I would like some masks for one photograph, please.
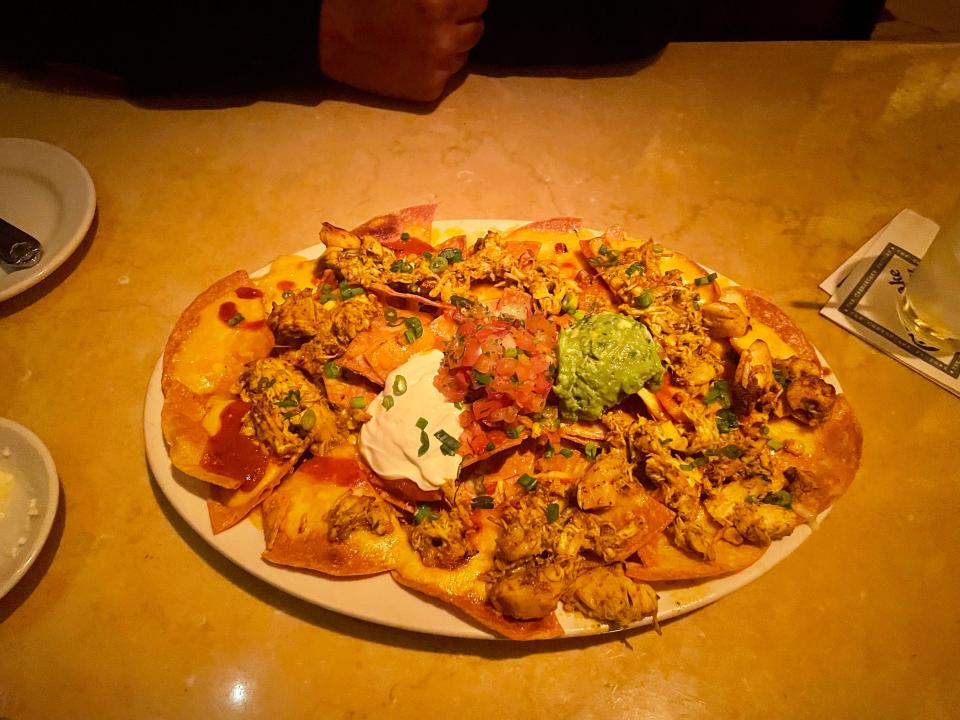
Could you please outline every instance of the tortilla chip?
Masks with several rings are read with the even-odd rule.
[[[345,463],[353,462],[354,474],[339,472],[333,476],[326,471],[330,458],[309,459],[278,487],[263,504],[263,525],[266,548],[261,557],[273,563],[314,570],[337,576],[356,576],[383,572],[395,566],[398,558],[398,547],[407,543],[406,536],[395,516],[392,530],[383,536],[366,530],[356,530],[342,542],[333,542],[327,536],[329,511],[346,492],[378,498],[367,478],[367,473],[356,460],[337,458]]]
[[[679,549],[664,535],[660,534],[655,543],[648,544],[636,551],[642,563],[626,563],[626,574],[634,580],[649,582],[707,578],[740,571],[752,564],[762,556],[766,549],[752,544],[733,545],[721,539],[715,544],[716,558],[709,562]]]
[[[393,578],[400,584],[442,601],[457,608],[484,627],[511,639],[525,640],[549,638],[563,635],[563,630],[554,612],[535,621],[523,621],[509,618],[500,613],[487,602],[487,584],[481,577],[493,567],[493,555],[497,531],[493,524],[485,521],[480,531],[474,535],[479,552],[455,570],[427,567],[422,563],[418,554],[408,545],[404,548],[397,566],[392,572]]]
[[[261,478],[250,487],[241,486],[232,490],[217,486],[213,487],[207,505],[212,531],[216,534],[232,527],[245,518],[252,510],[258,506],[292,469],[298,456],[285,463],[270,463]]]

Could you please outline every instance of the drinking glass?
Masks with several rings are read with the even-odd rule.
[[[900,298],[898,309],[901,320],[908,331],[918,338],[942,350],[960,352],[960,199],[951,212],[908,281]]]

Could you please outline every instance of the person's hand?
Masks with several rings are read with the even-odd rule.
[[[441,95],[450,77],[465,65],[470,50],[476,45],[483,32],[482,14],[486,10],[487,0],[323,0],[320,19],[320,69],[326,76],[360,89],[387,96],[422,101],[433,101]]]

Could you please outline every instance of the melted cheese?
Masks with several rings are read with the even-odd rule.
[[[227,377],[237,369],[229,365],[232,360],[241,366],[261,355],[261,343],[249,343],[249,333],[260,331],[242,327],[246,323],[264,321],[264,306],[261,298],[240,298],[231,292],[203,308],[198,315],[198,323],[191,331],[174,358],[174,374],[180,382],[193,392],[201,395],[211,393],[225,384],[232,383],[234,378]],[[234,302],[237,312],[244,317],[244,322],[232,327],[219,318],[220,306],[226,302]]]

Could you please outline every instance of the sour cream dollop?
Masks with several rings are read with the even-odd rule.
[[[410,479],[422,490],[431,491],[441,487],[447,480],[456,478],[462,458],[459,454],[448,455],[441,452],[441,442],[434,434],[442,430],[454,438],[459,438],[461,431],[458,417],[461,411],[443,396],[433,383],[443,359],[441,350],[432,350],[414,356],[386,377],[385,388],[367,408],[370,418],[361,428],[359,442],[360,455],[378,475],[390,479]],[[418,454],[422,444],[421,428],[417,424],[421,418],[427,421],[423,430],[430,446],[423,455]],[[386,397],[392,398],[392,405],[383,405]],[[396,392],[404,387],[406,391]]]

